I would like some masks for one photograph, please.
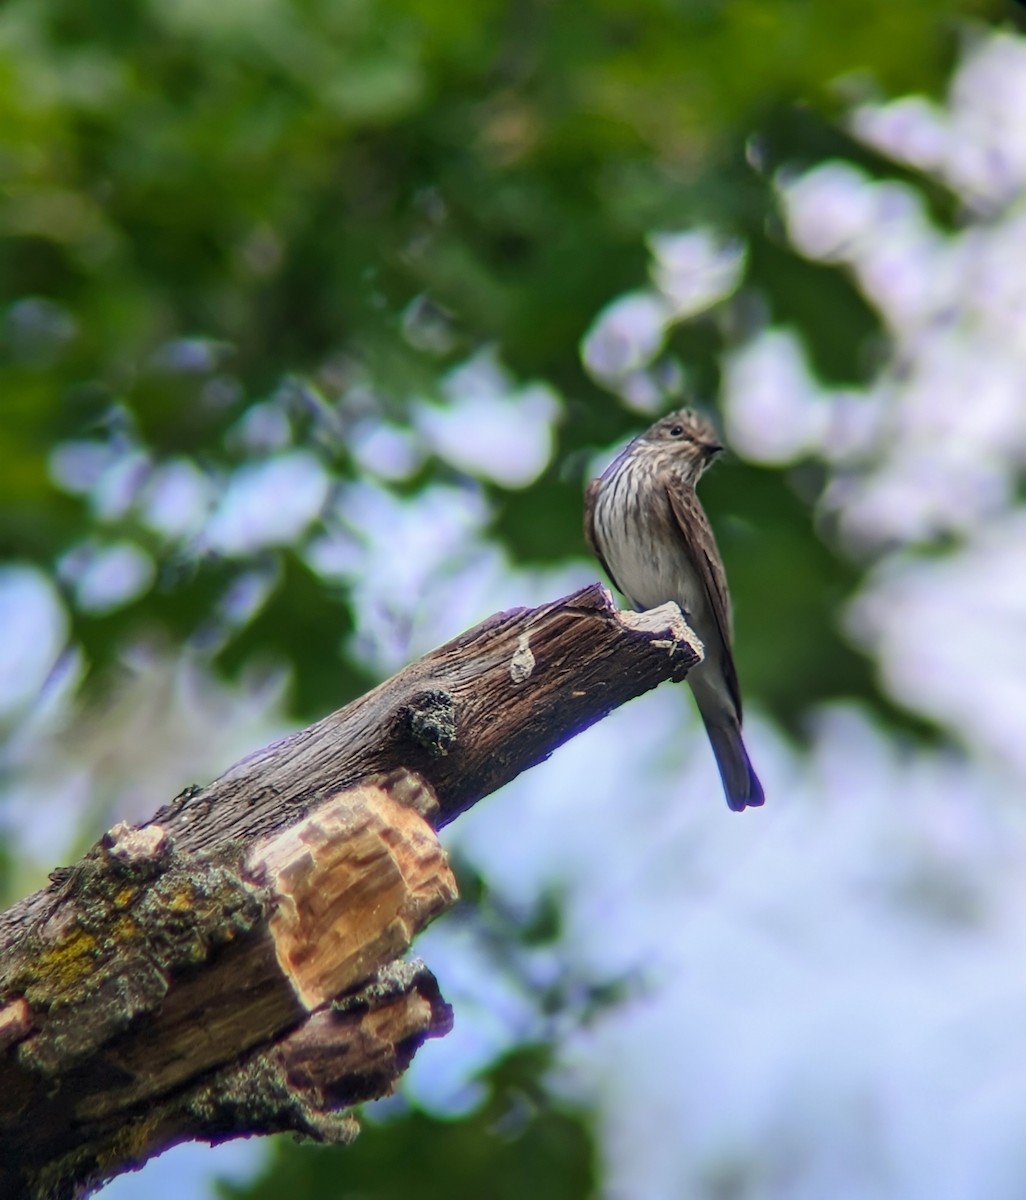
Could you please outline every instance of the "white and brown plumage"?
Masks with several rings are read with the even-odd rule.
[[[585,534],[589,545],[617,588],[641,611],[671,601],[677,602],[705,646],[705,659],[687,674],[718,765],[728,804],[735,812],[764,803],[763,789],[751,765],[741,736],[742,704],[732,653],[730,602],[724,570],[712,531],[695,489],[702,472],[722,449],[710,424],[696,412],[684,409],[662,418],[631,443],[600,476],[589,484],[585,498]]]

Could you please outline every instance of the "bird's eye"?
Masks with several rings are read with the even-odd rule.
[[[670,436],[675,437],[679,437],[683,435],[684,431],[683,425],[675,424],[669,429]]]

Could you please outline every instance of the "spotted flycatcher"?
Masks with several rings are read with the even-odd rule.
[[[764,792],[747,755],[741,735],[742,705],[731,645],[731,613],[725,573],[709,522],[696,494],[696,485],[704,470],[722,449],[709,422],[690,410],[680,410],[661,419],[629,444],[599,478],[589,483],[585,499],[585,534],[589,545],[613,582],[637,610],[650,609],[672,600],[678,604],[705,646],[705,657],[687,676],[715,756],[729,807],[735,811],[764,804]]]

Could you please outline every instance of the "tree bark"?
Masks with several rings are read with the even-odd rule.
[[[456,886],[435,831],[622,703],[666,680],[681,680],[702,652],[674,604],[643,614],[617,612],[606,589],[596,585],[543,607],[497,614],[329,717],[245,758],[205,788],[189,788],[141,827],[115,826],[77,865],[54,872],[50,885],[0,916],[0,1196],[39,1199],[78,1197],[177,1142],[288,1130],[326,1141],[350,1139],[356,1130],[348,1106],[388,1093],[424,1039],[447,1033],[453,1016],[425,965],[402,959],[416,933],[456,900]]]

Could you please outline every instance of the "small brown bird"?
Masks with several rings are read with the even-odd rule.
[[[639,612],[674,600],[705,645],[705,659],[687,674],[716,759],[729,807],[735,811],[764,804],[764,792],[750,762],[741,736],[742,704],[731,648],[731,611],[725,574],[714,536],[695,489],[702,472],[722,450],[711,424],[692,410],[680,410],[661,419],[633,441],[588,488],[585,497],[585,534],[588,544],[613,582]]]

